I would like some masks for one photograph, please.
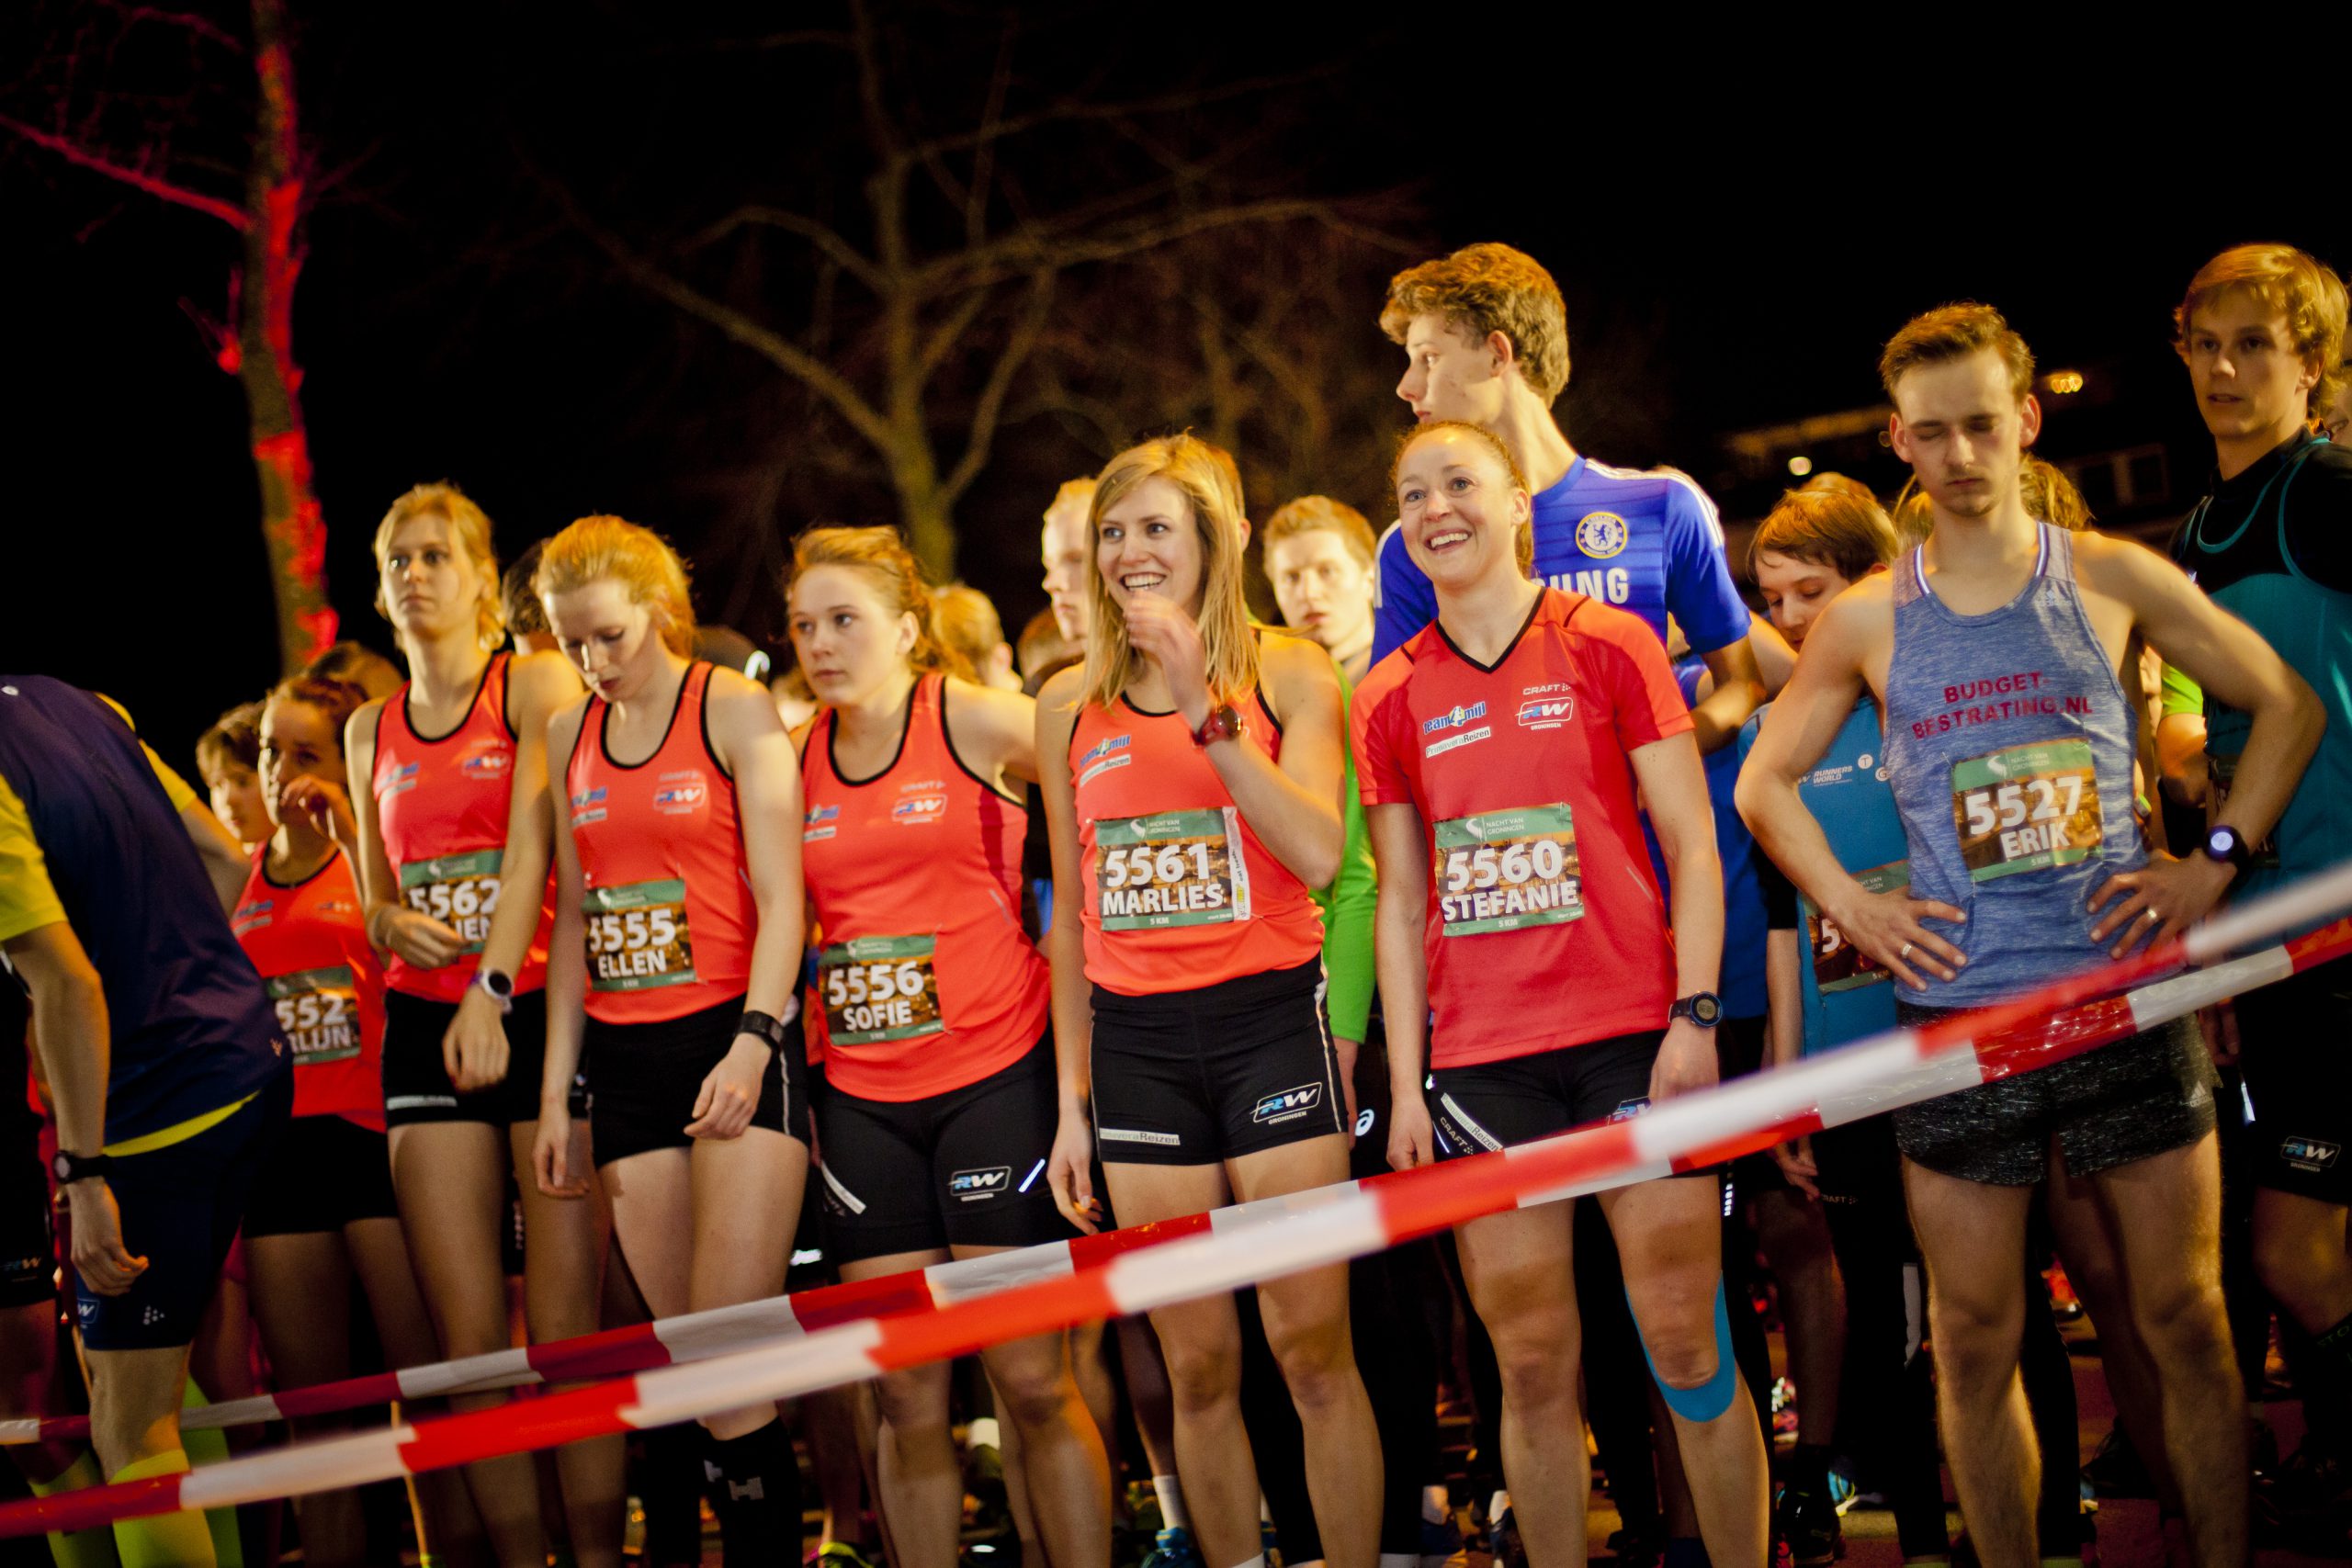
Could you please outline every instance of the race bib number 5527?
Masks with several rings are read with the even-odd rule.
[[[1983,883],[2008,875],[2080,863],[2098,852],[2104,831],[2093,753],[2087,740],[2071,739],[2011,747],[1954,763],[1951,775],[1952,808],[1962,856],[1973,882]]]
[[[593,989],[610,992],[628,992],[690,983],[696,980],[683,880],[673,880],[588,888],[583,897],[585,942]]]
[[[1570,922],[1584,917],[1579,863],[1570,807],[1564,803],[1487,812],[1436,823],[1433,864],[1443,934],[1448,937],[1512,931],[1530,926]]]
[[[1096,877],[1102,928],[1108,932],[1235,921],[1250,918],[1250,886],[1245,856],[1240,852],[1238,808],[1227,807],[1169,812],[1143,818],[1098,821]]]

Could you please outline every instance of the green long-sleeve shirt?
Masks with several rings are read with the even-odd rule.
[[[1328,982],[1327,1006],[1334,1036],[1361,1043],[1367,1031],[1374,987],[1374,916],[1376,900],[1375,873],[1351,746],[1343,746],[1343,853],[1339,874],[1331,885],[1315,894],[1327,931],[1322,952]],[[1340,671],[1342,736],[1348,735],[1348,709],[1353,694],[1344,671]]]

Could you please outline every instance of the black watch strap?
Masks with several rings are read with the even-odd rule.
[[[752,1034],[765,1041],[772,1052],[781,1052],[789,1037],[786,1022],[768,1013],[755,1010],[745,1010],[739,1021],[737,1034]]]
[[[1688,1019],[1699,1027],[1713,1029],[1722,1021],[1723,1010],[1719,996],[1710,992],[1700,992],[1677,999],[1669,1010],[1669,1019]]]
[[[64,1186],[93,1179],[106,1179],[110,1173],[112,1157],[103,1153],[83,1156],[60,1148],[55,1156],[52,1168],[59,1184]]]

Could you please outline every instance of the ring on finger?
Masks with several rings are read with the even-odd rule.
[[[1906,961],[1913,950],[1915,944],[1907,939],[1902,945],[1898,952],[1898,961]]]

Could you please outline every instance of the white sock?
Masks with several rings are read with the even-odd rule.
[[[987,1447],[995,1448],[1001,1447],[1001,1433],[998,1419],[993,1416],[981,1416],[970,1421],[967,1427],[967,1446],[974,1448]]]
[[[1163,1529],[1189,1529],[1189,1523],[1178,1478],[1173,1475],[1155,1475],[1152,1479],[1152,1487],[1161,1511]]]
[[[1451,1517],[1451,1504],[1449,1489],[1444,1483],[1427,1485],[1423,1490],[1421,1515],[1425,1522],[1431,1524],[1443,1524]]]
[[[1510,1508],[1510,1499],[1507,1489],[1498,1489],[1492,1495],[1487,1511],[1487,1517],[1490,1520],[1498,1522]]]
[[[1415,1553],[1384,1553],[1378,1554],[1378,1568],[1418,1568],[1421,1559]]]
[[[1261,1552],[1236,1565],[1236,1568],[1267,1568],[1265,1554]]]

